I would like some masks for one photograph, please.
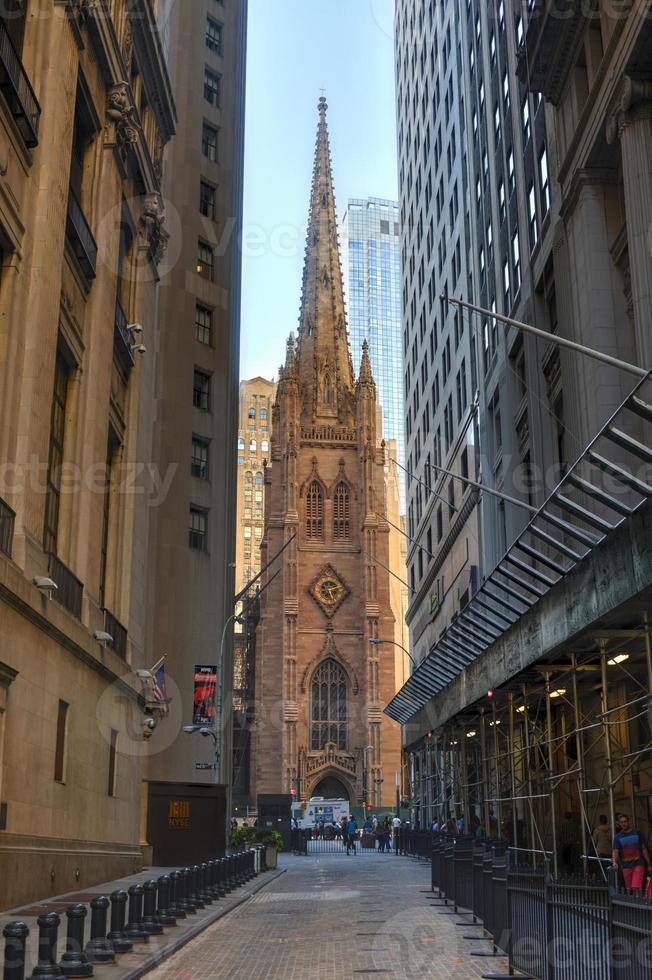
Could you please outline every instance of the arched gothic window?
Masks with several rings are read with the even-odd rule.
[[[335,540],[349,539],[350,535],[350,497],[348,487],[344,482],[340,482],[335,489],[333,504],[333,535]]]
[[[313,676],[311,687],[311,750],[323,750],[331,741],[341,751],[347,751],[347,689],[346,676],[343,670],[335,660],[329,658],[321,663]]]
[[[257,472],[255,477],[255,481],[256,485],[260,486],[264,484],[264,477],[262,472]]]
[[[309,487],[306,499],[306,538],[314,540],[323,540],[323,512],[324,510],[322,489],[318,481],[314,480]]]

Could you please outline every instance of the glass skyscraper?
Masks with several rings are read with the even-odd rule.
[[[404,431],[405,419],[402,379],[403,371],[401,338],[402,334],[400,232],[399,206],[397,202],[374,198],[349,200],[347,211],[342,222],[345,278],[350,338],[355,365],[357,370],[364,339],[368,341],[372,367],[382,409],[384,438],[396,440],[398,463],[405,465]],[[404,473],[401,469],[401,507],[405,510]]]

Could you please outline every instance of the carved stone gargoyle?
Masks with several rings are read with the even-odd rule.
[[[128,82],[120,82],[109,90],[107,98],[107,126],[114,131],[114,141],[123,158],[131,146],[137,142],[139,137],[139,126],[136,119],[136,110],[130,98]]]
[[[162,196],[158,191],[146,195],[143,200],[142,210],[139,220],[139,232],[142,238],[147,241],[151,254],[155,261],[159,262],[165,253],[170,236],[164,227],[165,217],[165,208]]]

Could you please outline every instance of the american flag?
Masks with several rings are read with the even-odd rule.
[[[157,702],[162,716],[166,716],[169,710],[168,707],[169,701],[166,690],[165,656],[151,668],[153,700]]]

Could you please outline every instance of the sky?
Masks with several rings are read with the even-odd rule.
[[[241,377],[275,377],[284,360],[286,335],[297,330],[306,226],[318,116],[317,107],[322,87],[326,90],[338,216],[341,222],[349,197],[397,198],[393,38],[393,0],[249,0],[243,258]]]

